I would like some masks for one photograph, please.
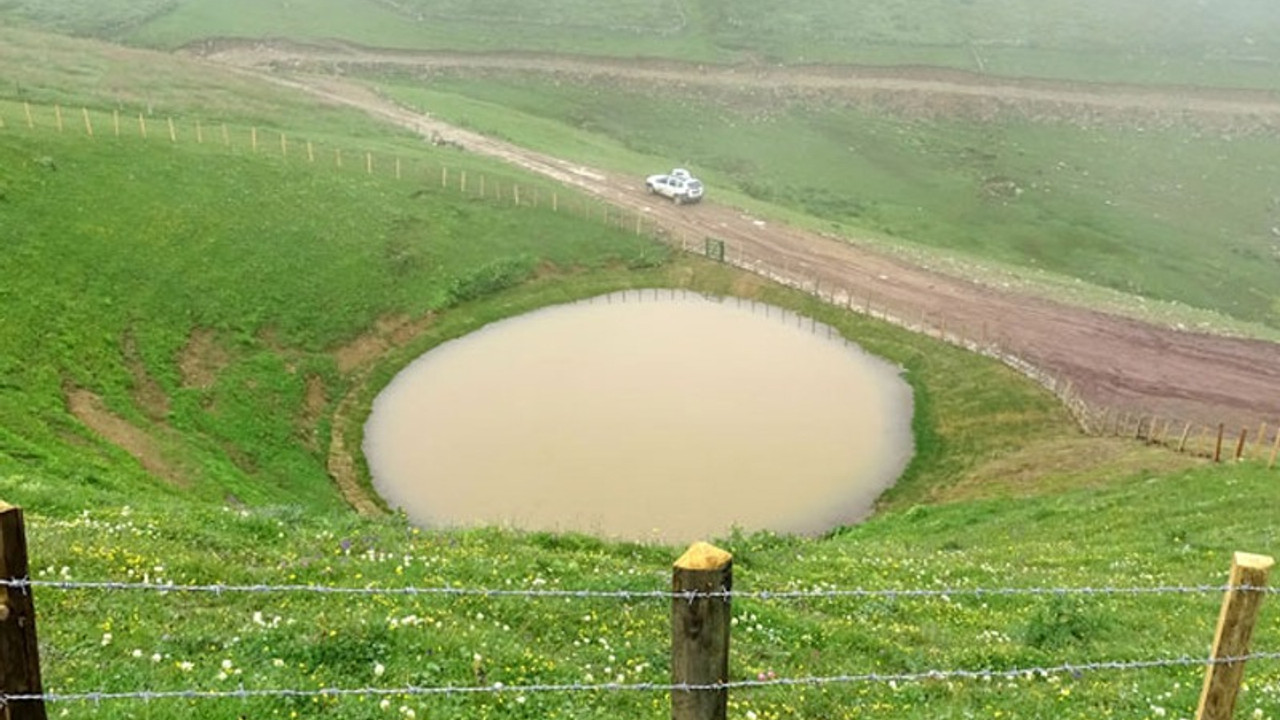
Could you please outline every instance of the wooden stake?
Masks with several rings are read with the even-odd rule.
[[[340,148],[335,148],[335,163],[336,167],[341,168],[343,165],[342,152]]]
[[[1225,424],[1220,423],[1218,427],[1216,446],[1213,455],[1213,460],[1216,464],[1221,462],[1221,453],[1224,436]]]
[[[486,176],[482,174],[480,177],[479,188],[479,193],[481,197],[484,197],[486,190]]]
[[[202,124],[200,120],[196,120],[195,124],[196,130],[196,138],[198,144],[203,144],[203,131]]]
[[[1271,557],[1238,552],[1233,555],[1231,571],[1212,646],[1211,659],[1219,660],[1247,655],[1259,608],[1266,594],[1257,590],[1265,587],[1274,561]],[[1197,720],[1231,720],[1237,696],[1243,678],[1245,662],[1217,663],[1208,666],[1196,716]],[[1257,589],[1244,590],[1244,586]]]
[[[732,555],[705,542],[692,545],[674,565],[672,611],[672,682],[677,685],[708,685],[728,682],[729,678],[729,650],[731,606],[730,597],[682,597],[681,593],[700,593],[727,592],[732,590]],[[672,692],[672,720],[725,720],[727,713],[728,689]]]
[[[519,186],[513,183],[513,204],[519,207],[520,203],[520,195]]]
[[[447,187],[448,179],[448,168],[442,165],[441,170],[441,187]]]
[[[1264,420],[1260,425],[1256,439],[1255,445],[1257,449],[1256,452],[1259,458],[1267,451],[1265,447],[1267,424]]]
[[[1234,460],[1238,462],[1242,459],[1247,436],[1247,428],[1242,428],[1240,434],[1235,452]]]
[[[121,133],[120,120],[120,114],[118,108],[113,111],[113,123],[114,133],[115,137],[119,137]]]
[[[552,206],[553,212],[558,212],[558,193],[553,192],[552,201]]]
[[[316,162],[315,161],[314,149],[312,141],[308,140],[306,144],[307,150],[308,162],[312,163]]]
[[[167,118],[169,134],[171,139],[171,143],[176,143],[177,139],[175,125],[172,117]]]
[[[401,160],[397,157],[395,160],[395,176],[397,180],[402,179],[402,171]]]
[[[373,163],[372,156],[371,152],[366,151],[366,170],[367,174],[372,174],[373,170]]]
[[[288,148],[288,144],[287,137],[286,133],[282,132],[280,134],[280,146],[281,150],[282,158],[287,158]]]
[[[256,126],[251,128],[251,147],[252,151],[256,153],[258,149],[258,132]]]
[[[87,108],[82,108],[82,112],[86,133],[90,137],[94,137],[94,130]]]
[[[0,591],[4,600],[0,607],[0,689],[7,695],[30,694],[43,695],[40,668],[33,598],[29,589],[9,587]],[[27,549],[22,509],[0,503],[0,577],[8,579],[26,579],[29,575]],[[47,717],[43,701],[11,702],[4,710],[2,716],[8,720],[43,720]]]
[[[64,126],[61,108],[60,105],[55,104],[55,113],[57,130],[61,133],[64,129]]]
[[[143,139],[146,139],[148,136],[147,127],[145,117],[141,112],[138,117],[139,121],[140,134]]]
[[[1178,448],[1178,453],[1183,453],[1185,450],[1192,424],[1191,422],[1187,422],[1182,433]]]
[[[27,122],[29,129],[34,128],[34,122],[32,113],[29,102],[24,102],[24,109]]]

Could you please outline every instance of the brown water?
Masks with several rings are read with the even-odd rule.
[[[896,367],[849,344],[825,326],[775,308],[734,299],[705,298],[691,293],[647,290],[606,296],[502,321],[434,349],[403,370],[377,398],[365,431],[364,449],[377,490],[416,523],[428,526],[499,525],[534,530],[577,530],[606,537],[681,542],[722,534],[734,527],[790,533],[818,532],[865,517],[876,497],[899,477],[911,454],[911,393]]]

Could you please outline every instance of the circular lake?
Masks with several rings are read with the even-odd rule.
[[[812,534],[864,518],[878,495],[898,478],[912,454],[912,395],[897,366],[863,351],[825,326],[780,309],[748,301],[664,289],[619,293],[546,309],[496,323],[431,350],[402,371],[376,399],[366,428],[363,448],[378,492],[417,524],[433,527],[495,525],[529,530],[578,531],[619,539],[683,542],[724,534],[733,528]]]

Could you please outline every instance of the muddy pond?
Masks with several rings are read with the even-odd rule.
[[[912,395],[897,366],[869,354],[824,325],[777,308],[745,300],[712,297],[676,290],[646,290],[612,294],[500,321],[433,349],[400,372],[376,399],[365,429],[364,451],[378,492],[417,524],[430,527],[493,525],[529,530],[578,531],[609,538],[678,543],[722,535],[733,528],[815,534],[864,518],[877,496],[898,478],[912,455]]]

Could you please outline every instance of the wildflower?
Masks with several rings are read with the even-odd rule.
[[[385,672],[385,666],[379,662],[375,663],[373,671],[375,677],[381,677]]]
[[[154,653],[151,657],[151,662],[155,663],[159,663],[162,659],[161,653]]]
[[[187,661],[182,661],[177,664],[177,666],[181,671],[185,672],[189,672],[193,670],[194,666],[193,662]]]
[[[105,647],[111,643],[113,637],[111,632],[107,632],[103,634],[101,641],[101,645]]]
[[[389,699],[385,698],[380,701],[379,706],[383,711],[389,709],[391,702]]]
[[[284,667],[285,663],[281,658],[275,658],[272,662],[273,666],[278,668],[280,667]]]

